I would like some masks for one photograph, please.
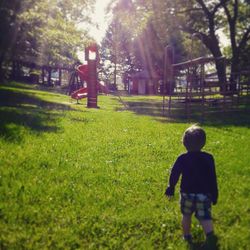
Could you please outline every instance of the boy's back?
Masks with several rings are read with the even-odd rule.
[[[195,152],[188,152],[179,156],[176,161],[172,169],[171,174],[170,183],[173,184],[177,182],[180,175],[182,175],[181,186],[181,192],[188,193],[201,193],[211,195],[212,200],[216,200],[218,193],[217,189],[215,169],[214,164],[214,160],[212,155],[205,152],[197,151]]]
[[[206,135],[205,130],[195,125],[188,128],[183,135],[183,144],[188,151],[178,157],[171,170],[168,186],[165,193],[169,198],[174,195],[176,185],[181,175],[180,196],[181,196],[180,203],[182,218],[183,235],[184,239],[191,243],[192,237],[190,233],[191,227],[191,220],[193,213],[200,222],[207,237],[207,240],[214,237],[213,230],[213,226],[211,212],[211,203],[217,204],[218,192],[215,168],[214,160],[211,154],[201,151],[206,142]]]

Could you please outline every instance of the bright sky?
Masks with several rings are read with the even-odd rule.
[[[89,27],[89,34],[95,39],[98,44],[100,44],[102,40],[105,35],[106,30],[108,26],[108,22],[109,22],[111,17],[106,15],[105,10],[108,5],[112,0],[96,0],[95,9],[94,14],[93,12],[91,18],[94,24],[93,25]],[[218,33],[221,39],[222,46],[227,46],[228,44],[228,40],[221,30]],[[84,60],[84,51],[79,51],[78,54],[79,59],[83,62]]]
[[[95,8],[95,12],[93,13],[92,20],[97,23],[97,27],[93,26],[90,31],[91,36],[93,36],[98,43],[100,43],[105,34],[106,28],[107,30],[108,21],[109,21],[107,16],[105,16],[105,10],[107,6],[111,1],[112,0],[96,0]]]
[[[90,27],[89,32],[90,36],[91,36],[95,39],[98,44],[100,44],[102,40],[105,35],[106,30],[108,26],[108,24],[109,18],[106,16],[105,11],[106,8],[111,1],[112,0],[96,0],[95,9],[94,14],[93,12],[91,18],[94,24],[91,26]],[[82,52],[78,52],[78,56],[81,61],[84,61],[84,52],[80,51]]]

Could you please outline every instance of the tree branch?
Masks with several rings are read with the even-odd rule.
[[[229,10],[227,5],[225,4],[223,4],[223,7],[227,17],[228,21],[229,28],[230,34],[231,45],[234,52],[235,51],[237,50],[236,33],[236,24],[238,16],[238,0],[235,0],[233,4],[233,17],[231,14]]]
[[[196,2],[200,4],[202,8],[202,9],[207,17],[208,23],[209,32],[209,36],[213,39],[217,38],[216,37],[215,32],[215,20],[214,15],[215,17],[215,12],[210,12],[208,8],[205,4],[204,0],[196,0]],[[228,0],[222,0],[223,2],[223,3],[227,1]]]
[[[215,6],[212,12],[214,14],[215,14],[219,8],[223,6],[228,2],[231,0],[222,0],[216,5]]]
[[[203,0],[196,0],[197,3],[200,4],[201,7],[204,12],[209,19],[211,18],[211,14],[204,2]]]
[[[238,47],[240,51],[241,50],[245,48],[244,47],[246,46],[248,40],[250,40],[250,25],[247,30],[243,36],[240,42]]]
[[[191,28],[191,27],[186,25],[182,25],[182,31],[183,31],[192,35],[192,34],[197,33],[201,33],[199,32],[193,28]]]
[[[225,4],[222,5],[225,11],[227,18],[230,24],[232,21],[232,17],[229,10]]]
[[[183,10],[181,11],[177,11],[176,14],[182,14],[189,13],[195,11],[200,11],[203,9],[201,8],[192,8],[190,9]]]
[[[238,17],[238,0],[235,0],[234,5],[234,9],[233,7],[234,11],[233,21],[235,24]]]

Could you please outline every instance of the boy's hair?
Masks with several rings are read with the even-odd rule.
[[[188,151],[199,151],[202,149],[206,142],[206,134],[204,130],[200,127],[197,125],[193,125],[187,129],[186,130],[184,133],[183,138],[183,143],[187,150]]]

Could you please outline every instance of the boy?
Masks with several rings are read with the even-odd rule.
[[[174,164],[170,174],[169,183],[165,193],[168,198],[170,198],[174,195],[175,187],[181,174],[182,177],[180,187],[181,197],[181,211],[183,216],[182,218],[183,238],[190,243],[192,242],[192,237],[190,232],[191,224],[191,219],[193,212],[202,226],[204,232],[208,238],[213,235],[213,226],[211,214],[211,203],[217,204],[218,192],[215,167],[213,156],[201,150],[205,144],[206,140],[206,135],[204,130],[198,126],[194,125],[186,130],[183,136],[183,143],[188,152],[179,156]]]

